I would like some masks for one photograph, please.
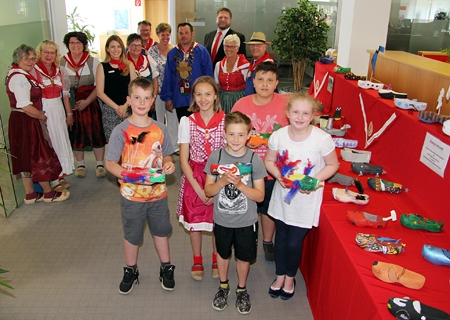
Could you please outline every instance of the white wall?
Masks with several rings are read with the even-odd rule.
[[[93,26],[92,29],[96,35],[95,46],[98,52],[100,45],[99,35],[105,34],[109,30],[114,30],[114,9],[128,9],[130,13],[130,18],[129,29],[125,31],[119,31],[118,34],[129,34],[137,31],[137,25],[139,21],[143,20],[143,6],[135,7],[135,0],[110,0],[106,1],[94,0],[66,0],[66,11],[71,12],[76,6],[78,11],[82,13],[81,15],[84,19],[85,23]]]

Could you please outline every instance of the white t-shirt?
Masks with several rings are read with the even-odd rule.
[[[304,174],[304,169],[309,165],[314,166],[309,176],[313,177],[325,167],[325,162],[323,158],[335,149],[335,145],[330,135],[318,128],[313,127],[310,136],[305,140],[301,142],[296,142],[291,140],[288,134],[288,126],[280,129],[274,132],[269,139],[268,148],[279,152],[284,150],[288,150],[289,161],[302,160],[297,166],[295,173]],[[283,199],[290,189],[281,187],[280,183],[276,181],[269,206],[268,213],[274,218],[282,221],[288,225],[305,228],[317,227],[319,223],[320,210],[323,194],[323,187],[309,194],[304,194],[297,192],[293,197],[289,205]]]

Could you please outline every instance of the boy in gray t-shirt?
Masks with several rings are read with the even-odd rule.
[[[220,282],[219,289],[214,298],[212,305],[215,310],[223,310],[227,305],[227,300],[230,290],[228,282],[228,269],[233,245],[235,250],[235,256],[237,260],[238,284],[236,291],[236,308],[242,314],[248,314],[251,310],[250,298],[246,289],[246,283],[251,261],[256,259],[258,227],[257,203],[264,199],[264,178],[267,174],[261,158],[246,147],[246,143],[251,134],[251,122],[249,118],[240,112],[233,112],[226,115],[225,120],[225,138],[228,145],[224,148],[213,152],[208,159],[205,169],[206,176],[205,189],[205,195],[209,197],[214,196],[214,232],[218,254],[217,259]],[[218,169],[219,177],[211,172],[211,164]],[[228,165],[237,164],[243,164],[227,169]],[[244,174],[244,170],[248,172],[251,165],[251,172]],[[243,173],[237,172],[239,168],[243,169]]]

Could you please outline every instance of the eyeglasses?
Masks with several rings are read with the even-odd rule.
[[[238,46],[224,45],[224,48],[228,49],[237,48]]]
[[[130,47],[142,47],[142,44],[136,44],[132,43],[131,45],[130,43]]]
[[[54,51],[42,51],[44,54],[49,55],[56,55],[56,52]]]
[[[21,57],[21,59],[28,62],[29,61],[36,62],[37,58],[35,57],[29,58],[31,57]]]
[[[82,44],[82,43],[78,41],[79,42],[69,42],[69,45],[78,45]]]

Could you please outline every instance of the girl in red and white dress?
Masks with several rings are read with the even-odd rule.
[[[215,70],[214,69],[215,81],[219,84],[220,92],[220,101],[222,108],[226,114],[230,112],[236,101],[243,97],[245,92],[247,72],[248,74],[249,63],[243,54],[237,54],[240,46],[240,40],[238,36],[234,34],[231,34],[224,38],[224,47],[225,55],[224,59],[216,63]]]
[[[75,168],[73,156],[67,127],[73,125],[73,113],[70,105],[69,96],[70,83],[67,76],[64,76],[61,72],[59,66],[60,57],[58,45],[54,42],[50,40],[45,40],[39,44],[37,51],[37,62],[35,66],[38,79],[43,87],[42,96],[43,110],[47,117],[47,127],[52,145],[57,155],[63,171],[59,174],[59,180],[51,182],[52,187],[57,191],[62,191],[63,188],[67,188],[71,185],[64,179],[64,176],[72,174]]]
[[[195,82],[192,89],[190,106],[188,111],[192,112],[190,117],[181,117],[178,134],[178,142],[180,146],[180,164],[183,174],[181,179],[177,210],[179,221],[190,233],[190,237],[194,261],[191,271],[191,277],[195,280],[203,280],[204,272],[201,250],[202,244],[202,231],[213,232],[213,219],[214,199],[205,196],[204,187],[206,176],[204,172],[207,159],[213,150],[219,149],[225,146],[224,135],[224,119],[225,115],[221,108],[218,96],[218,87],[211,76],[200,76]],[[218,278],[218,274],[214,236],[213,235],[212,276]]]

